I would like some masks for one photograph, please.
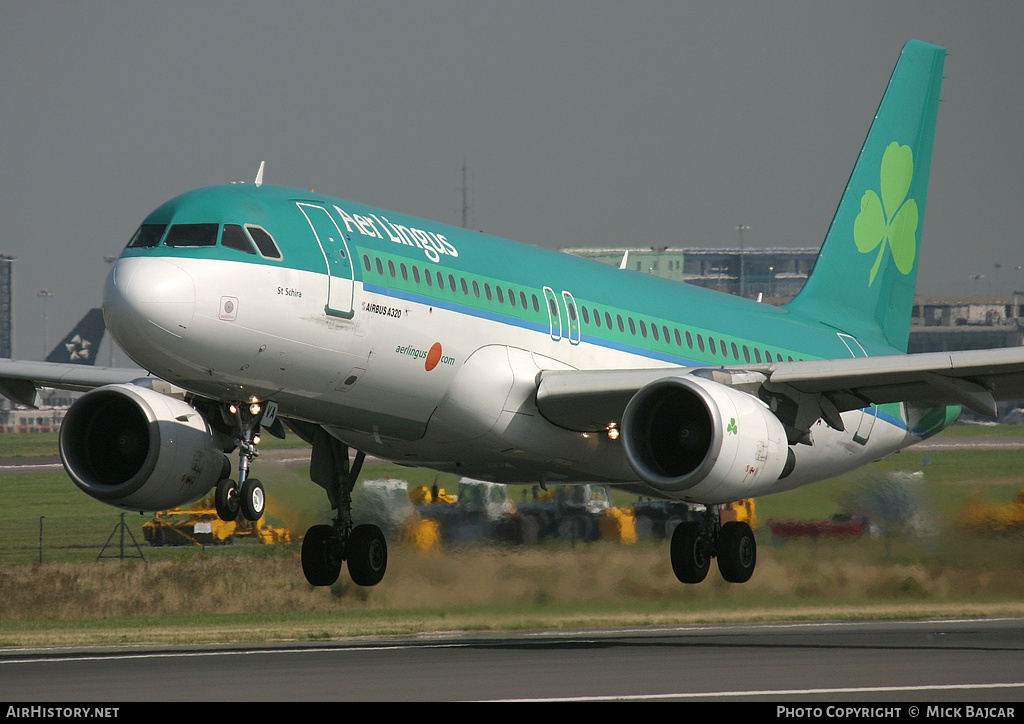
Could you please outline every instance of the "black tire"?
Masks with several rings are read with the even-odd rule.
[[[240,509],[240,504],[237,487],[233,480],[225,478],[219,481],[216,487],[215,494],[215,507],[219,518],[224,521],[229,522],[236,520]]]
[[[370,524],[365,524],[354,527],[347,544],[346,555],[348,563],[348,569],[353,582],[361,586],[373,586],[381,581],[386,571],[387,563],[387,545],[384,535],[378,526]]]
[[[673,571],[680,582],[694,584],[702,582],[706,577],[710,567],[710,558],[707,553],[704,540],[701,534],[701,524],[694,522],[685,522],[679,524],[674,530],[670,545],[670,555]]]
[[[247,478],[242,485],[239,491],[239,501],[242,514],[248,521],[257,521],[263,516],[266,501],[263,486],[259,480],[252,478]]]
[[[333,527],[328,525],[316,525],[308,529],[302,541],[301,558],[303,572],[308,582],[314,586],[329,586],[336,582],[340,574],[341,560],[332,549],[333,544],[332,539]]]
[[[756,563],[756,543],[752,532],[748,524],[744,522],[730,522],[723,525],[719,537],[717,554],[719,570],[722,576],[726,581],[734,583],[743,583],[749,580],[753,573]]]

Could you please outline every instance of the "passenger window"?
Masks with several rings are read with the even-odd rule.
[[[222,246],[249,254],[255,255],[256,251],[252,244],[240,225],[225,224],[221,236],[221,242]]]
[[[246,229],[254,242],[261,255],[267,258],[276,259],[281,259],[282,255],[272,236],[262,228],[254,225],[246,225]]]
[[[176,247],[203,247],[216,245],[219,228],[219,224],[176,224],[171,226],[164,241],[165,246]]]
[[[139,228],[128,244],[128,248],[150,248],[158,245],[167,227],[166,225],[154,224],[143,224]]]

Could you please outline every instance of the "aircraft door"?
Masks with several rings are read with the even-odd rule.
[[[877,407],[870,405],[861,410],[856,429],[852,439],[863,446],[867,443],[877,415]],[[849,351],[852,357],[868,357],[867,353],[855,338],[847,334],[836,333]]]
[[[543,291],[545,301],[548,311],[550,336],[552,340],[557,341],[562,340],[562,325],[560,307],[556,294],[550,287],[544,286]]]
[[[295,202],[307,220],[316,237],[324,257],[329,280],[325,310],[329,315],[351,318],[353,314],[353,283],[354,273],[352,259],[344,235],[328,211],[321,206],[309,203]]]
[[[562,295],[567,317],[568,327],[568,337],[571,345],[578,345],[580,342],[580,335],[581,333],[577,307],[573,296],[567,291],[562,291]]]

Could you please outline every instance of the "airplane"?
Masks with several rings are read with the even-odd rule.
[[[675,529],[668,549],[674,573],[685,584],[703,581],[714,558],[724,579],[741,584],[752,576],[758,556],[751,528],[744,522],[719,522],[717,505],[792,489],[863,466],[937,433],[956,419],[962,406],[995,417],[996,399],[1011,399],[1024,391],[1022,348],[910,355],[906,353],[945,50],[912,40],[903,48],[807,282],[792,302],[777,307],[299,189],[263,184],[263,165],[255,183],[212,186],[181,194],[146,216],[105,280],[103,308],[108,329],[128,356],[150,374],[9,361],[0,365],[4,387],[41,385],[89,390],[69,409],[60,434],[60,455],[71,480],[88,495],[121,509],[149,511],[179,506],[214,492],[221,516],[258,518],[266,501],[262,485],[251,471],[261,430],[283,437],[287,428],[311,444],[310,480],[325,489],[336,518],[306,531],[300,551],[304,576],[314,586],[332,585],[345,562],[356,585],[376,585],[387,571],[387,543],[379,527],[353,522],[350,497],[366,455],[500,483],[557,484],[598,483],[654,498],[705,504],[706,514]]]

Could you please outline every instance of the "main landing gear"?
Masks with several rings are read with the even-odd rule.
[[[263,487],[259,480],[248,476],[251,462],[257,455],[258,432],[263,410],[260,403],[247,403],[231,404],[227,409],[228,415],[233,422],[239,458],[238,467],[238,485],[233,480],[225,478],[218,482],[215,491],[215,506],[219,517],[226,521],[235,521],[240,512],[247,521],[258,521],[265,511],[265,495]]]
[[[357,480],[365,456],[364,452],[356,452],[354,460],[350,460],[348,447],[318,427],[313,435],[313,447],[310,464],[310,479],[326,490],[332,507],[337,513],[332,525],[317,525],[310,527],[303,539],[301,557],[303,572],[308,582],[315,586],[330,586],[338,580],[343,562],[347,561],[349,573],[354,583],[361,586],[374,586],[382,580],[387,566],[387,544],[380,527],[370,524],[353,525],[351,510],[351,493]]]
[[[670,554],[673,571],[682,583],[701,583],[709,571],[711,558],[717,557],[720,573],[727,582],[740,583],[748,581],[756,566],[756,543],[749,525],[741,520],[720,524],[717,506],[710,506],[705,512],[702,520],[681,523],[676,528],[671,539]]]

